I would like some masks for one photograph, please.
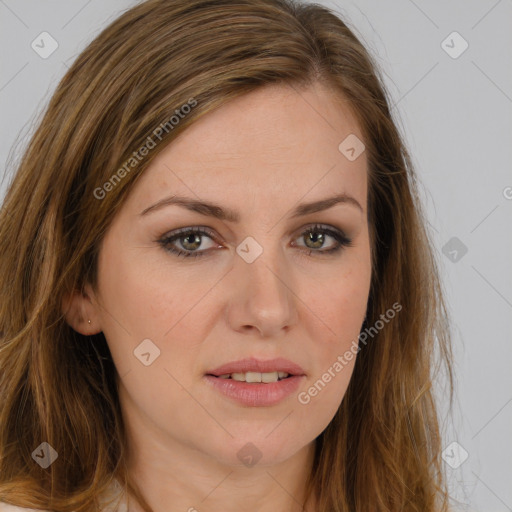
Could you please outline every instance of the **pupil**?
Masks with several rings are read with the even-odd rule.
[[[197,234],[191,234],[185,237],[184,238],[185,242],[184,246],[188,249],[197,249],[197,247],[186,247],[189,242],[188,242],[191,238],[195,240],[194,241],[189,243],[193,244],[195,243],[198,247],[200,244],[200,236]]]
[[[307,237],[309,241],[313,241],[315,249],[316,248],[321,247],[323,244],[323,235],[322,233],[314,232],[310,232],[309,236]]]

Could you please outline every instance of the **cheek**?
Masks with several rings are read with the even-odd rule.
[[[131,258],[117,257],[113,259],[106,255],[100,267],[101,296],[104,302],[106,313],[103,317],[107,325],[116,324],[130,334],[134,340],[143,337],[153,337],[157,339],[163,339],[166,333],[191,310],[195,300],[207,285],[204,279],[191,279],[170,268],[152,260],[144,253],[134,253]]]
[[[208,290],[216,283],[211,279],[198,279],[194,281],[178,272],[172,274],[141,260],[127,259],[111,264],[112,271],[103,273],[101,294],[105,307],[102,314],[103,330],[121,380],[131,402],[150,417],[168,417],[170,404],[179,403],[192,414],[198,411],[193,409],[195,403],[186,392],[190,378],[190,368],[194,367],[201,344],[195,341],[204,339],[205,323],[199,320],[206,315],[204,308]],[[166,401],[162,401],[162,391],[165,390]]]
[[[105,265],[100,271],[101,293],[105,308],[102,315],[103,331],[107,339],[116,365],[121,376],[130,371],[133,378],[142,371],[176,367],[175,361],[180,360],[180,368],[186,376],[185,368],[193,366],[194,356],[201,346],[194,340],[202,340],[209,328],[209,292],[214,286],[219,277],[210,275],[193,277],[178,270],[152,263],[148,258],[117,259],[116,264]],[[149,339],[157,348],[152,350],[158,355],[148,368],[143,366],[135,353],[143,341]],[[109,268],[113,270],[105,272]]]
[[[311,305],[311,322],[306,323],[311,330],[309,337],[312,341],[311,354],[315,354],[312,373],[307,383],[301,390],[302,394],[298,396],[298,402],[324,422],[331,420],[342,400],[350,381],[358,351],[359,336],[366,311],[370,287],[371,269],[368,249],[363,255],[355,252],[347,259],[340,262],[339,272],[333,271],[329,279],[322,278],[314,287],[310,287],[305,302]]]
[[[304,289],[302,296],[305,304],[309,307],[312,315],[317,317],[319,327],[324,334],[319,337],[324,339],[325,351],[330,352],[341,349],[359,335],[366,312],[369,294],[371,274],[369,255],[367,259],[354,257],[352,261],[342,261],[338,267],[330,269],[329,274],[321,277],[313,282],[309,279],[308,287]],[[318,331],[316,337],[312,335],[312,339],[319,339]]]

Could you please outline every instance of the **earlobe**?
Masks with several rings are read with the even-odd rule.
[[[62,299],[62,312],[66,320],[67,324],[79,333],[88,336],[101,332],[101,328],[98,328],[96,315],[96,310],[93,305],[89,294],[92,292],[88,289],[81,292],[75,290],[71,293],[65,294]]]

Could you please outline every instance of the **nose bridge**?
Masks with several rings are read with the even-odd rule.
[[[254,237],[246,237],[237,248],[237,256],[234,267],[235,292],[232,296],[231,312],[236,312],[235,317],[231,318],[234,327],[243,327],[251,325],[263,332],[279,330],[289,325],[295,321],[296,309],[291,273],[281,246],[280,241],[276,242],[275,236],[268,232],[264,235],[258,235],[259,241]]]

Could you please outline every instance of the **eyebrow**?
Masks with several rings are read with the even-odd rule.
[[[201,201],[182,196],[174,195],[163,199],[143,210],[139,215],[143,216],[167,206],[173,205],[177,205],[202,215],[216,218],[220,220],[236,223],[240,222],[240,217],[239,213],[233,210],[225,208],[211,202]],[[363,209],[359,202],[353,197],[347,194],[342,193],[324,199],[299,205],[292,212],[290,218],[295,218],[303,216],[328,209],[338,204],[345,204],[354,206],[364,213]]]

